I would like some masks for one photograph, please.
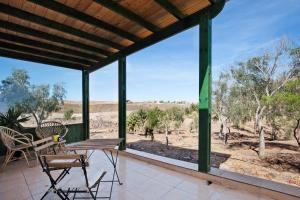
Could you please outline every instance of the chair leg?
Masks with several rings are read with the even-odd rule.
[[[32,157],[30,153],[28,148],[26,148],[26,152],[27,152],[29,158],[33,158]]]
[[[10,152],[8,149],[7,149],[4,161],[3,162],[2,168],[6,167],[5,166],[5,164],[9,156]]]
[[[22,150],[18,150],[22,152],[24,156],[28,166],[30,167],[29,162],[27,158],[27,157],[26,153]]]
[[[5,159],[4,163],[2,167],[4,169],[7,165],[11,159],[12,156],[14,155],[15,151],[13,151],[9,150],[8,152],[7,150],[7,155]]]
[[[39,164],[39,160],[37,152],[35,152],[36,159],[37,163],[37,166]]]

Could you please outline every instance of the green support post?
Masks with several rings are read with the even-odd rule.
[[[118,89],[119,93],[118,98],[119,98],[118,107],[119,112],[118,116],[119,128],[119,138],[123,138],[124,139],[122,143],[120,144],[119,149],[120,150],[125,150],[126,148],[126,57],[125,57],[118,59]]]
[[[200,31],[199,29],[200,37],[200,45],[199,68],[200,66],[199,73],[199,91],[200,95],[199,100],[199,138],[198,145],[199,143],[198,149],[199,147],[198,154],[198,170],[206,173],[210,171],[210,164],[211,142],[211,21],[209,13],[205,13],[207,14],[202,15],[200,19]]]
[[[84,139],[89,139],[90,134],[89,127],[89,72],[86,70],[82,70],[82,113],[83,125],[83,129]]]

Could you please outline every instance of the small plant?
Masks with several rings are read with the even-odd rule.
[[[22,116],[22,111],[19,109],[12,107],[11,108],[10,107],[6,113],[0,113],[0,126],[4,126],[10,128],[14,130],[21,131],[23,130],[23,125],[22,127],[21,123],[28,121],[30,117],[29,116],[25,117]]]
[[[69,110],[65,110],[64,113],[64,119],[66,120],[70,120],[74,118],[72,117],[74,113],[74,110],[72,109],[67,109]]]

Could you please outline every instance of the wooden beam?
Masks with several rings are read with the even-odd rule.
[[[178,10],[177,7],[176,7],[171,3],[167,0],[155,0],[157,3],[167,11],[170,13],[179,20],[183,19],[186,16],[182,13],[180,13],[182,12]]]
[[[130,10],[122,6],[116,2],[111,0],[93,0],[96,2],[109,9],[126,18],[130,20],[135,22],[145,28],[153,32],[156,32],[160,30],[160,28],[153,24],[147,21],[140,16],[136,14]]]
[[[71,56],[79,57],[85,60],[88,60],[99,61],[103,59],[103,57],[94,55],[95,54],[90,54],[79,51],[76,50],[63,47],[54,45],[48,43],[42,42],[36,40],[32,40],[24,37],[20,37],[15,35],[12,35],[0,32],[0,37],[2,40],[15,42],[19,44],[26,45],[32,47],[37,47],[41,49],[57,52]]]
[[[6,49],[14,51],[22,52],[28,54],[36,55],[37,56],[41,56],[53,59],[54,60],[62,60],[66,62],[68,62],[85,65],[88,66],[93,64],[92,62],[88,61],[78,58],[65,55],[42,50],[24,46],[3,41],[0,40],[0,47]]]
[[[111,55],[111,52],[92,46],[84,44],[65,38],[57,36],[44,32],[33,29],[23,26],[13,23],[1,20],[0,21],[0,28],[6,29],[20,33],[32,36],[49,41],[65,45],[71,46],[76,48],[86,50],[93,53],[101,54],[106,56]]]
[[[0,47],[0,56],[5,57],[21,60],[38,63],[50,65],[54,65],[55,66],[81,70],[85,68],[87,69],[88,67],[83,66],[83,65],[67,63],[62,61],[57,61],[43,57],[38,56],[30,55],[23,53],[15,51],[8,50],[2,49]]]
[[[205,15],[208,13],[210,15],[210,19],[211,19],[217,15],[223,8],[225,4],[225,0],[218,0],[218,2],[213,4],[213,5],[184,18],[184,19],[178,21],[170,25],[156,33],[151,35],[140,41],[131,45],[125,49],[118,52],[108,57],[102,61],[97,63],[93,66],[91,66],[90,71],[94,71],[107,65],[118,60],[118,59],[136,52],[142,49],[150,46],[165,39],[181,32],[199,24],[199,20],[201,16]]]
[[[83,39],[87,40],[104,45],[114,48],[119,50],[125,47],[121,45],[104,38],[94,35],[78,29],[68,26],[65,25],[57,22],[31,13],[2,3],[0,3],[0,12],[27,21],[44,26],[48,28],[56,30],[64,33],[67,34],[79,37]]]
[[[42,0],[29,0],[29,1],[44,7],[51,10],[61,13],[65,15],[79,20],[86,23],[90,24],[106,31],[108,31],[115,34],[119,36],[135,42],[141,39],[137,36],[121,29],[101,20],[91,16],[72,8],[60,3],[53,0],[46,0],[48,1]]]

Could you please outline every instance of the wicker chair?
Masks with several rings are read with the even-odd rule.
[[[28,167],[29,165],[28,159],[26,154],[26,152],[30,158],[31,156],[28,149],[28,148],[32,147],[33,136],[29,133],[25,133],[23,134],[11,129],[6,127],[0,126],[0,132],[3,143],[7,148],[6,156],[3,164],[3,168],[5,168],[8,163],[12,161],[21,158],[12,158],[16,151],[17,152],[21,152],[26,160]]]
[[[68,129],[66,126],[59,122],[51,121],[47,121],[49,122],[44,122],[39,125],[36,129],[36,133],[39,138],[42,139],[53,136],[54,135],[60,135],[61,139],[63,139],[66,135],[68,133]]]

